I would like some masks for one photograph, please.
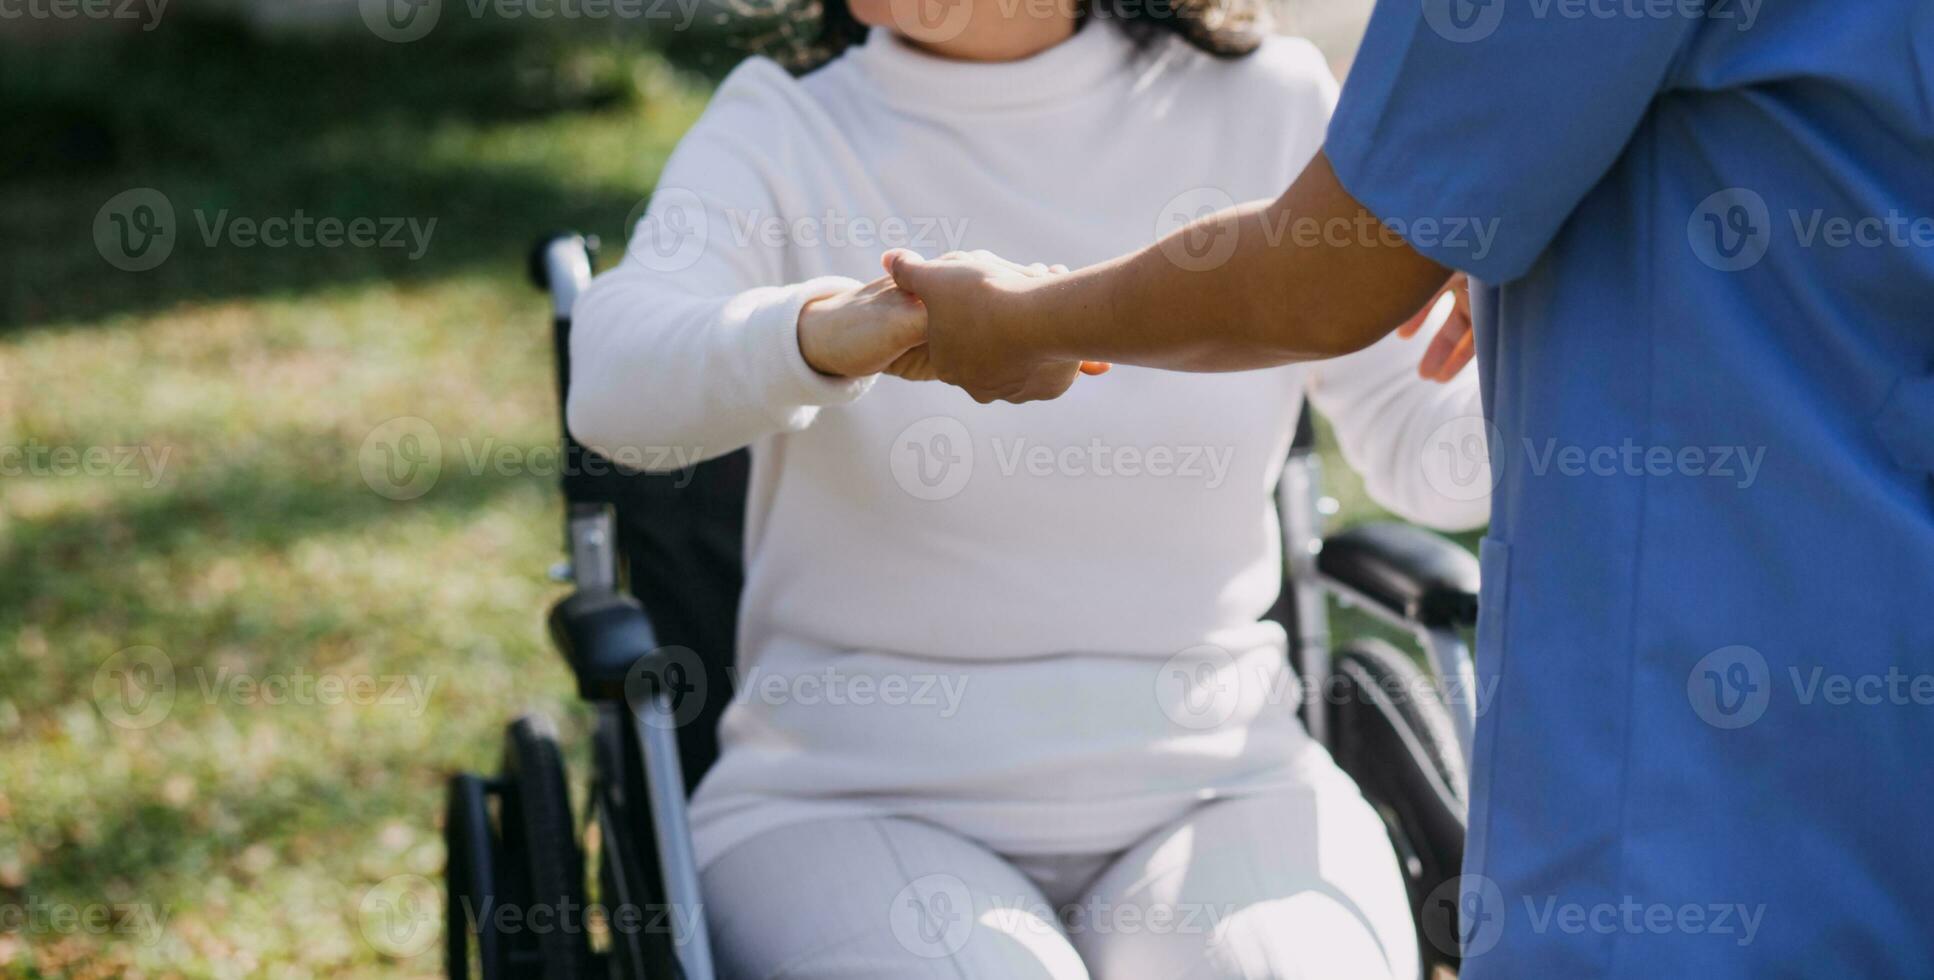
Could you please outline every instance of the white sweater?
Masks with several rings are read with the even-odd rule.
[[[568,424],[580,441],[633,465],[667,466],[752,447],[738,690],[723,726],[723,757],[698,790],[692,815],[702,862],[762,830],[820,815],[896,812],[941,823],[1009,854],[1099,852],[1123,847],[1205,798],[1276,786],[1327,760],[1299,726],[1281,629],[1262,619],[1280,590],[1280,535],[1271,497],[1305,393],[1333,423],[1344,453],[1379,502],[1414,521],[1461,528],[1486,520],[1488,499],[1458,501],[1435,492],[1427,467],[1447,464],[1425,446],[1441,423],[1480,413],[1474,377],[1433,385],[1414,375],[1426,340],[1389,339],[1343,360],[1236,374],[1194,375],[1121,367],[1045,404],[981,406],[948,385],[821,377],[799,355],[795,320],[807,299],[877,275],[883,248],[988,249],[1019,262],[1091,263],[1143,245],[1206,207],[1276,195],[1320,147],[1337,88],[1317,50],[1302,40],[1272,39],[1252,58],[1222,63],[1168,40],[1140,57],[1113,26],[1094,22],[1063,44],[1019,63],[967,64],[931,58],[882,33],[802,79],[756,58],[735,70],[669,161],[624,261],[597,279],[575,308]]]

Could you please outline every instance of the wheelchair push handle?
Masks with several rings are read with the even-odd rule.
[[[534,286],[552,297],[554,316],[560,320],[568,318],[577,298],[590,283],[592,272],[592,259],[600,245],[598,238],[571,232],[563,232],[545,236],[534,243],[527,260],[527,272]]]

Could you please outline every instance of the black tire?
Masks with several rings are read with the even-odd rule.
[[[517,719],[508,727],[505,748],[502,810],[503,836],[520,858],[521,899],[529,904],[521,911],[531,933],[517,944],[524,955],[535,953],[540,963],[519,974],[539,976],[547,980],[576,980],[590,976],[584,864],[569,803],[567,775],[554,724],[545,716],[534,714]]]
[[[1340,648],[1333,659],[1333,677],[1324,694],[1331,698],[1329,747],[1339,766],[1350,775],[1385,821],[1400,856],[1426,962],[1455,968],[1459,962],[1454,902],[1446,906],[1438,890],[1461,874],[1467,814],[1467,774],[1448,707],[1427,692],[1440,690],[1423,670],[1397,648],[1379,640],[1358,640]]]
[[[1386,703],[1402,720],[1406,729],[1418,740],[1421,760],[1427,760],[1460,812],[1467,805],[1468,775],[1455,733],[1455,723],[1448,709],[1439,702],[1405,696],[1388,699]],[[1345,644],[1335,656],[1335,671],[1352,676],[1352,683],[1359,691],[1366,682],[1386,685],[1383,690],[1401,692],[1442,690],[1414,660],[1393,645],[1377,639],[1361,639]]]
[[[508,975],[507,952],[504,938],[487,921],[472,923],[471,916],[495,907],[499,894],[495,868],[503,856],[489,818],[486,783],[478,776],[466,773],[454,776],[449,782],[444,832],[446,847],[446,914],[445,919],[446,971],[451,980],[500,980]]]

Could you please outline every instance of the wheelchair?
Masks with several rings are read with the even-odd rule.
[[[718,753],[717,723],[729,699],[748,466],[745,450],[672,474],[628,473],[603,464],[566,433],[563,473],[567,559],[551,572],[573,590],[549,612],[549,633],[595,714],[586,813],[575,816],[558,729],[543,716],[525,716],[509,724],[498,774],[457,773],[448,783],[446,950],[450,977],[628,978],[710,980],[715,975],[687,821],[686,798]],[[1471,554],[1442,537],[1403,523],[1373,523],[1325,536],[1322,522],[1336,507],[1320,491],[1320,464],[1306,411],[1276,493],[1284,539],[1284,587],[1273,616],[1291,637],[1291,663],[1304,683],[1303,721],[1382,816],[1401,862],[1429,977],[1459,966],[1456,879],[1463,858],[1468,763],[1475,712],[1467,630],[1475,625],[1479,571]],[[568,342],[572,304],[590,280],[596,241],[564,233],[538,242],[529,260],[533,281],[551,295],[560,415],[570,378]],[[1328,600],[1332,595],[1417,638],[1430,672],[1383,639],[1357,639],[1332,648]]]

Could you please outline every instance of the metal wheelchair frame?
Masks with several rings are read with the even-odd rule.
[[[484,975],[677,977],[710,980],[715,972],[689,830],[685,776],[679,743],[682,648],[660,648],[651,620],[621,586],[617,518],[609,504],[567,501],[565,528],[569,560],[552,568],[552,577],[574,589],[552,614],[552,633],[577,676],[581,695],[595,703],[594,770],[582,833],[597,842],[599,898],[604,907],[642,910],[659,924],[623,929],[608,926],[609,947],[594,955],[587,937],[549,938],[506,932],[480,919],[476,909],[519,898],[509,892],[529,884],[518,865],[549,860],[582,861],[575,842],[551,850],[511,838],[510,800],[517,772],[494,779],[463,773],[452,778],[446,835],[450,843],[449,964],[451,976],[468,977],[476,964]],[[1335,668],[1328,602],[1333,595],[1415,636],[1425,652],[1438,691],[1473,690],[1471,657],[1460,631],[1475,620],[1476,562],[1455,545],[1410,527],[1385,528],[1365,540],[1325,538],[1324,523],[1336,504],[1321,494],[1321,465],[1306,431],[1286,463],[1276,496],[1281,518],[1292,658],[1305,687],[1304,720],[1313,737],[1329,746],[1334,722],[1331,700],[1317,691]],[[532,256],[533,276],[550,294],[561,348],[576,299],[590,281],[592,243],[568,233],[541,241]],[[1409,571],[1387,555],[1383,538],[1393,536],[1406,546],[1432,549],[1432,557],[1452,569],[1447,582],[1427,583],[1440,607],[1449,596],[1455,611],[1422,616]],[[1462,772],[1468,771],[1476,699],[1447,697]],[[1404,587],[1385,588],[1393,575]],[[581,866],[566,873],[586,877]]]

